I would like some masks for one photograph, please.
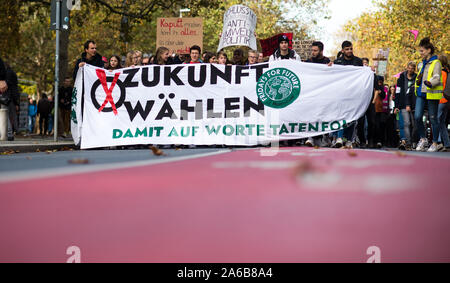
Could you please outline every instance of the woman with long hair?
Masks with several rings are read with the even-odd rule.
[[[108,70],[111,71],[115,70],[120,69],[122,68],[121,64],[121,60],[119,56],[118,55],[114,55],[109,59],[109,63]]]
[[[229,62],[227,54],[223,51],[219,51],[217,54],[216,59],[217,57],[218,64],[220,64],[227,65],[231,63]]]
[[[126,56],[125,65],[125,67],[129,67],[133,66],[133,57],[135,52],[133,51],[129,51]]]
[[[168,65],[169,53],[169,49],[161,46],[157,50],[155,56],[153,60],[153,64],[158,65]]]
[[[436,54],[435,56],[435,48],[429,38],[425,38],[420,41],[420,54],[423,60],[415,84],[416,89],[415,93],[417,97],[416,102],[415,120],[417,125],[418,133],[420,140],[416,150],[419,151],[425,151],[428,144],[425,128],[422,120],[424,112],[425,104],[428,104],[428,112],[432,129],[432,144],[427,151],[434,152],[438,150],[439,127],[438,114],[438,110],[439,102],[443,95],[442,66]]]

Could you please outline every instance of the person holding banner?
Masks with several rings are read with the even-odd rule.
[[[206,54],[204,56],[204,63],[217,63],[217,60],[216,55],[210,52],[206,52]]]
[[[97,67],[104,68],[104,63],[101,55],[97,53],[97,48],[96,43],[92,40],[88,40],[84,45],[84,51],[81,56],[81,58],[77,60],[73,73],[73,78],[74,82],[76,80],[76,76],[79,68],[84,66],[85,64],[89,64]]]
[[[186,64],[193,64],[198,63],[202,63],[204,62],[200,59],[201,49],[198,45],[193,45],[190,49],[190,61],[185,63]]]
[[[109,63],[108,70],[111,71],[119,69],[123,68],[122,67],[120,63],[121,60],[119,56],[118,55],[114,55],[110,57]]]
[[[362,60],[358,57],[354,56],[352,43],[349,41],[344,41],[342,44],[342,56],[338,57],[334,62],[334,64],[339,65],[364,66]],[[339,148],[343,146],[344,142],[342,138],[345,138],[346,140],[345,146],[352,149],[355,144],[356,146],[355,139],[355,134],[354,136],[356,122],[351,125],[337,133],[337,138],[335,146]]]
[[[324,45],[321,41],[316,41],[312,43],[311,50],[312,57],[305,62],[309,63],[326,64],[330,66],[331,62],[329,58],[323,55]],[[324,135],[322,136],[312,137],[308,138],[304,145],[306,145],[310,147],[312,147],[316,145],[321,146],[327,146],[331,145],[328,135]]]
[[[258,62],[258,52],[254,50],[249,50],[248,52],[248,56],[247,65],[257,64]]]
[[[301,57],[293,50],[289,48],[289,39],[286,35],[282,34],[278,39],[278,44],[279,48],[269,57],[269,61],[276,61],[286,59],[301,61]]]
[[[323,43],[319,41],[316,41],[312,43],[311,50],[311,58],[310,58],[305,62],[309,63],[328,64],[332,63],[331,62],[329,58],[323,55],[324,45]]]
[[[159,65],[169,65],[169,63],[168,61],[170,56],[169,55],[169,49],[165,47],[162,46],[157,49],[154,60],[154,64]]]
[[[246,65],[245,63],[244,52],[241,48],[237,48],[239,49],[234,50],[233,55],[233,65]]]
[[[231,63],[229,62],[227,54],[223,51],[219,51],[217,54],[217,55],[218,64],[227,65]]]

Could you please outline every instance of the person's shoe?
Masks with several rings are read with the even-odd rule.
[[[440,144],[437,145],[437,151],[440,152],[445,150],[445,149],[444,145],[440,143]]]
[[[438,148],[437,144],[433,143],[428,149],[427,152],[437,152],[438,150]]]
[[[339,148],[343,147],[343,143],[344,145],[342,138],[337,138],[335,143],[334,146],[335,148]]]
[[[428,145],[428,141],[424,138],[420,140],[416,148],[416,151],[425,151],[425,150]]]
[[[381,142],[378,142],[376,145],[377,148],[380,149],[383,147]]]
[[[309,137],[305,143],[305,145],[309,147],[313,147],[314,145],[314,140],[311,136],[310,139]]]
[[[14,141],[14,137],[8,137],[7,140],[10,141]]]
[[[321,146],[324,147],[330,147],[331,145],[331,141],[329,136],[328,135],[324,135],[321,142]]]
[[[353,143],[351,141],[347,141],[345,144],[345,148],[349,149],[353,149]]]
[[[400,145],[398,147],[399,150],[406,150],[406,141],[404,140],[403,139],[400,143]]]

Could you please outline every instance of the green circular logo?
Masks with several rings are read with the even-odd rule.
[[[256,89],[259,100],[266,106],[279,109],[287,107],[295,101],[299,97],[301,89],[301,84],[299,79],[296,74],[289,70],[284,68],[275,68],[267,71],[259,78]]]

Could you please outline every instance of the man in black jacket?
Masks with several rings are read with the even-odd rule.
[[[323,55],[324,45],[323,43],[319,41],[316,41],[312,43],[311,50],[311,58],[310,58],[305,62],[310,63],[327,64],[327,66],[331,62],[329,58]]]
[[[356,56],[354,56],[352,43],[349,41],[344,41],[342,44],[342,56],[338,58],[334,61],[334,64],[341,65],[364,66],[363,65],[362,59]]]
[[[307,63],[326,64],[330,66],[331,62],[329,58],[323,55],[324,45],[322,42],[318,41],[314,41],[312,44],[311,49],[311,58],[310,58],[306,61]],[[305,145],[312,147],[317,145],[318,146],[328,146],[332,143],[329,140],[328,134],[326,135],[319,136],[313,137],[311,137],[306,140]]]
[[[410,127],[414,122],[412,114],[413,110],[414,89],[415,81],[417,74],[415,74],[416,64],[413,62],[409,62],[407,66],[407,70],[402,73],[397,81],[397,84],[395,100],[395,107],[394,112],[395,114],[400,113],[399,118],[399,124],[403,126],[400,132],[400,142],[399,149],[404,150],[410,149],[412,140],[411,134]]]
[[[363,61],[358,57],[354,56],[352,43],[349,41],[344,41],[342,44],[342,56],[338,58],[334,61],[334,64],[339,65],[363,66]],[[346,140],[345,146],[349,148],[356,146],[354,134],[355,128],[356,123],[353,123],[343,130],[339,131],[337,137],[338,135],[337,141],[336,139],[335,147],[341,147],[344,145],[344,141],[339,137],[344,136]]]
[[[103,68],[104,67],[104,63],[101,55],[97,53],[97,49],[95,41],[89,40],[84,44],[84,48],[85,52],[81,54],[81,58],[77,60],[74,70],[73,75],[73,80],[75,81],[77,73],[79,68],[84,66],[86,63],[94,66]]]

